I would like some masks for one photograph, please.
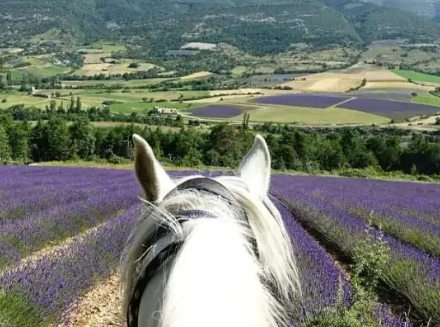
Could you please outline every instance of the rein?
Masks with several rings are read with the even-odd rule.
[[[127,315],[126,319],[127,327],[138,327],[138,323],[139,309],[143,291],[146,287],[162,264],[168,259],[177,253],[181,247],[184,241],[177,241],[169,236],[169,230],[163,226],[159,226],[150,238],[141,245],[147,249],[154,245],[157,247],[157,254],[148,261],[143,275],[136,283],[128,305]],[[240,208],[239,202],[233,194],[224,186],[215,180],[209,178],[201,177],[188,180],[180,184],[165,196],[164,200],[172,197],[184,190],[194,190],[220,196],[235,208]],[[204,210],[187,210],[178,212],[175,216],[180,224],[192,219],[207,218],[216,218],[218,217]],[[240,215],[243,220],[247,222],[247,216],[242,210]],[[259,256],[256,243],[254,242],[254,250],[257,257]]]

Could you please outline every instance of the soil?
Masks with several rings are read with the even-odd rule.
[[[122,311],[120,306],[122,299],[118,275],[113,275],[110,278],[99,284],[92,290],[80,299],[78,303],[73,310],[66,315],[65,320],[66,322],[58,325],[57,327],[100,327],[104,326],[123,327]]]

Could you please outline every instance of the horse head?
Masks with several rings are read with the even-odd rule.
[[[148,143],[136,133],[132,138],[135,145],[135,173],[144,194],[144,212],[130,237],[123,262],[124,312],[129,327],[199,327],[203,326],[272,327],[289,325],[289,313],[297,298],[301,295],[299,279],[291,242],[280,214],[268,196],[271,173],[271,159],[269,150],[263,137],[257,134],[252,147],[242,160],[237,172],[234,176],[225,175],[212,178],[196,175],[173,180],[158,161]]]

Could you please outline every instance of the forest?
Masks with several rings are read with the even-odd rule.
[[[217,124],[208,129],[195,126],[187,126],[175,121],[175,126],[180,126],[179,132],[171,131],[159,126],[130,124],[103,128],[93,126],[87,116],[79,116],[68,121],[65,117],[53,115],[46,120],[39,120],[36,124],[26,120],[15,120],[11,112],[3,112],[0,116],[0,162],[5,163],[25,163],[49,161],[86,160],[92,161],[103,160],[113,163],[123,163],[132,158],[133,145],[131,141],[131,134],[137,133],[144,137],[150,144],[159,158],[170,165],[196,168],[202,166],[235,167],[251,144],[255,133],[262,133],[265,137],[273,157],[272,168],[279,170],[290,170],[306,172],[323,171],[336,171],[342,169],[371,169],[384,172],[402,172],[406,174],[435,176],[440,174],[440,136],[437,131],[426,134],[402,131],[374,130],[369,131],[353,128],[344,128],[331,130],[305,130],[285,125],[262,124],[250,128],[246,120],[240,125]]]

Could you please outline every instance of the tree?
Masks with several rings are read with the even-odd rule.
[[[29,161],[30,148],[29,147],[29,125],[26,120],[22,122],[14,124],[14,128],[11,129],[9,133],[9,141],[12,155],[12,159],[18,162],[25,163]]]
[[[10,160],[11,156],[11,148],[9,142],[8,136],[5,129],[1,124],[0,126],[0,163],[4,163]]]
[[[81,100],[80,96],[78,96],[76,102],[76,112],[79,113],[81,111],[82,107]]]
[[[47,156],[46,160],[53,160],[62,161],[70,159],[72,155],[70,144],[70,136],[68,127],[66,121],[58,118],[50,118],[44,129],[43,138],[46,144],[47,148]]]
[[[55,100],[51,100],[50,103],[50,110],[51,112],[55,112],[56,110],[56,102]]]
[[[45,127],[42,121],[40,120],[39,120],[34,128],[31,133],[30,138],[31,145],[30,150],[31,159],[36,162],[44,161],[46,157],[46,150],[47,146],[45,138]]]
[[[79,118],[71,125],[69,129],[71,137],[72,155],[77,156],[83,159],[86,159],[90,156],[94,154],[95,148],[96,136],[95,138],[94,127],[90,123],[88,119],[84,118]]]
[[[75,100],[73,95],[72,94],[70,101],[68,112],[70,113],[74,113],[75,109]]]

